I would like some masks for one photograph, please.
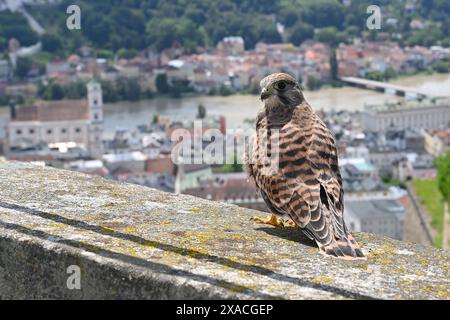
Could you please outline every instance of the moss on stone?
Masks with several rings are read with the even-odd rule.
[[[26,248],[31,242],[46,252],[52,263],[44,266],[24,249],[1,258],[28,265],[30,270],[48,268],[47,273],[55,275],[65,268],[51,269],[62,262],[61,254],[68,261],[90,266],[84,269],[96,276],[90,280],[97,285],[92,294],[97,297],[105,293],[99,290],[108,284],[112,295],[119,296],[126,286],[122,278],[135,277],[139,279],[128,292],[142,292],[137,296],[148,297],[138,288],[150,286],[149,292],[159,292],[159,297],[182,297],[186,296],[236,298],[335,299],[359,298],[402,299],[448,299],[450,290],[450,256],[449,252],[397,241],[365,233],[356,233],[355,237],[368,259],[364,261],[349,261],[336,259],[319,254],[317,247],[293,228],[277,229],[252,222],[249,218],[260,213],[234,206],[181,195],[168,194],[140,186],[114,182],[82,174],[21,164],[1,163],[0,171],[0,220],[10,225],[0,224],[0,243],[12,238],[17,248]],[[26,288],[38,296],[44,292],[42,286]],[[0,251],[3,255],[12,247],[9,241]],[[86,290],[83,297],[90,296]]]

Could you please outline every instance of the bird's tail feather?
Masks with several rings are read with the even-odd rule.
[[[330,244],[323,246],[325,245],[318,244],[321,252],[322,253],[344,259],[365,259],[364,255],[362,251],[357,243],[351,234],[347,234],[347,238],[332,241]]]

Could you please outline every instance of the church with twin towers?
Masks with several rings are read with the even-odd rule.
[[[101,157],[103,148],[102,140],[104,116],[103,115],[103,97],[101,84],[92,78],[87,84],[87,99],[73,100],[41,101],[31,104],[11,106],[11,115],[6,130],[6,149],[7,153],[44,144],[51,145],[75,145],[84,149],[94,158]]]

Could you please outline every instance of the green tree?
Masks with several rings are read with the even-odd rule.
[[[83,81],[78,81],[67,84],[64,88],[64,97],[68,99],[81,99],[86,97],[87,96],[87,92],[86,83]]]
[[[196,118],[199,119],[204,119],[206,116],[206,109],[203,104],[200,103],[198,106],[198,109]]]
[[[344,11],[344,7],[339,1],[331,0],[316,0],[314,1],[306,1],[305,9],[302,14],[304,20],[312,25],[319,28],[324,27],[331,27],[341,28],[343,24]]]
[[[24,79],[32,68],[32,60],[27,57],[19,57],[17,60],[15,72],[16,76],[20,79]]]
[[[42,42],[42,46],[43,50],[51,53],[55,53],[60,50],[62,49],[62,42],[58,36],[54,34],[44,34],[41,39]]]
[[[314,29],[312,26],[301,21],[298,21],[289,31],[289,41],[295,45],[301,45],[302,42],[306,40],[311,39],[314,37]]]
[[[222,96],[228,96],[232,94],[233,92],[231,88],[229,86],[222,84],[219,88],[219,94]]]
[[[436,63],[433,66],[433,70],[439,73],[449,73],[450,71],[450,63],[448,62],[442,62],[444,61]]]
[[[6,50],[8,47],[8,41],[4,38],[0,36],[0,52],[5,51],[6,51]]]
[[[156,77],[155,84],[158,92],[162,94],[166,94],[170,92],[171,89],[167,79],[167,75],[164,73],[160,74],[159,73]]]
[[[119,58],[130,59],[134,58],[135,57],[139,54],[139,51],[135,49],[125,49],[123,48],[119,50],[117,54]]]
[[[406,44],[410,46],[418,45],[425,46],[430,46],[435,45],[441,41],[444,37],[443,33],[442,33],[441,29],[435,26],[432,26],[425,29],[416,31],[409,36],[406,41]]]
[[[335,47],[340,43],[344,41],[344,35],[338,31],[335,27],[326,27],[328,28],[324,28],[320,29],[316,32],[314,37],[317,41],[329,44],[330,46]]]
[[[308,75],[307,79],[306,88],[307,86],[308,90],[313,91],[320,89],[321,85],[321,82],[317,78],[312,75]]]
[[[59,100],[64,99],[65,95],[64,89],[60,84],[56,83],[55,83],[50,86],[50,99],[53,100]]]
[[[112,82],[108,81],[101,81],[101,82],[103,97],[104,102],[115,102],[119,101],[119,97],[115,86],[114,86]]]
[[[112,59],[114,58],[114,52],[110,50],[101,49],[97,51],[97,58]]]
[[[334,48],[331,50],[330,59],[330,75],[333,82],[338,81],[339,77],[338,61],[336,55],[336,51]]]
[[[4,38],[8,40],[14,38],[18,40],[22,46],[29,46],[34,44],[38,42],[39,38],[37,34],[33,32],[24,16],[17,12],[12,12],[7,10],[0,12],[0,38]]]
[[[221,0],[156,0],[146,1],[128,0],[76,1],[83,9],[82,30],[70,31],[62,27],[66,18],[65,9],[71,4],[70,0],[63,0],[58,4],[50,6],[34,6],[29,8],[33,16],[48,30],[49,34],[58,36],[61,43],[61,49],[57,49],[60,45],[43,36],[44,46],[48,50],[67,55],[85,44],[104,50],[109,50],[115,53],[122,48],[141,50],[150,46],[158,50],[163,50],[179,44],[188,52],[196,51],[199,47],[214,46],[225,36],[235,35],[244,37],[246,49],[252,49],[258,41],[271,43],[283,41],[275,26],[278,21],[286,27],[286,40],[299,44],[306,39],[312,37],[310,28],[319,30],[316,39],[323,39],[333,45],[351,37],[362,37],[375,40],[381,32],[368,32],[365,23],[367,18],[366,9],[371,4],[381,5],[390,16],[398,20],[398,26],[385,25],[383,33],[398,33],[403,35],[403,44],[431,45],[440,43],[444,46],[450,45],[450,0],[417,0],[414,12],[406,13],[404,0],[358,0],[344,6],[342,0]],[[39,40],[39,36],[32,31],[21,14],[4,11],[0,13],[0,40],[0,50],[10,38],[15,37],[25,46],[33,44]],[[424,31],[410,30],[410,23],[414,18],[426,22],[427,27]]]
[[[437,161],[438,177],[437,176],[438,182],[438,186],[444,197],[447,201],[450,201],[450,152],[449,152],[444,156],[440,157]]]
[[[154,114],[152,118],[152,124],[154,125],[158,124],[159,120],[159,116],[158,114]]]
[[[127,88],[126,95],[125,99],[129,101],[137,101],[141,99],[141,94],[142,94],[140,85],[136,79],[129,79],[127,82]]]
[[[231,163],[224,164],[223,168],[223,172],[228,173],[232,173],[243,172],[243,165],[240,163],[238,163],[238,158],[236,152],[233,157],[233,162]]]

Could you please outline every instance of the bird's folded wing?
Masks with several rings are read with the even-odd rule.
[[[343,199],[342,182],[338,167],[337,153],[332,135],[319,118],[310,128],[300,130],[299,126],[286,126],[280,133],[280,146],[279,173],[271,177],[266,177],[267,181],[265,190],[272,205],[277,211],[286,213],[301,227],[307,230],[307,235],[324,244],[329,241],[330,237],[343,238],[346,233],[343,217]]]

